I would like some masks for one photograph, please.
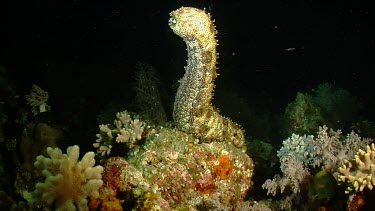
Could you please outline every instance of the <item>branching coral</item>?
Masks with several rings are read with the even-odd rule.
[[[116,118],[113,123],[113,125],[106,124],[100,125],[100,133],[96,135],[97,137],[96,143],[93,144],[94,147],[97,148],[97,154],[102,156],[110,154],[111,149],[113,145],[114,139],[118,143],[123,143],[130,148],[137,147],[137,142],[141,140],[144,129],[144,122],[141,121],[135,116],[132,117],[127,111],[123,111],[116,114]]]
[[[337,175],[337,180],[341,183],[347,183],[348,185],[345,193],[352,195],[357,192],[361,192],[365,189],[372,190],[375,185],[375,146],[373,142],[371,145],[367,145],[366,150],[359,149],[357,153],[351,161],[345,160],[345,164],[338,168],[339,175]]]
[[[67,154],[63,154],[60,149],[48,147],[47,152],[49,158],[41,155],[37,157],[36,161],[34,164],[37,169],[41,171],[42,175],[45,177],[45,181],[36,184],[36,189],[33,194],[35,198],[30,201],[31,203],[36,202],[39,200],[56,210],[88,210],[87,203],[88,203],[87,198],[89,196],[95,198],[99,196],[98,189],[102,186],[103,182],[101,178],[101,174],[103,171],[103,166],[95,166],[94,152],[89,152],[84,155],[80,161],[78,161],[79,155],[79,147],[76,145],[67,148]]]

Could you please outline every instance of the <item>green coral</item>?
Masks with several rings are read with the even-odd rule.
[[[296,97],[294,101],[288,104],[285,110],[284,116],[286,121],[287,131],[285,132],[289,135],[293,133],[300,134],[310,134],[316,132],[317,128],[325,123],[325,121],[320,108],[313,104],[312,100],[308,96],[304,94],[299,92]]]
[[[352,123],[359,120],[359,113],[361,106],[358,102],[357,98],[345,90],[328,83],[322,83],[315,88],[308,92],[301,92],[297,93],[295,100],[287,105],[284,113],[285,125],[285,135],[289,136],[293,133],[301,134],[312,133],[316,132],[318,127],[324,125],[333,128],[339,128],[344,130],[348,130]]]
[[[360,103],[358,101],[357,97],[354,96],[348,91],[331,84],[327,83],[323,83],[318,85],[316,89],[313,89],[311,96],[312,102],[319,107],[320,107],[326,118],[328,120],[334,124],[336,128],[340,128],[342,129],[350,127],[351,123],[357,121],[361,107]]]

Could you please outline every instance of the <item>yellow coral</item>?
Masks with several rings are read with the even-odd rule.
[[[107,193],[101,193],[98,198],[94,199],[95,198],[90,198],[88,205],[90,211],[95,211],[100,209],[102,211],[122,211],[123,209],[121,205],[122,201],[114,196]]]
[[[351,161],[346,160],[343,166],[339,167],[338,171],[339,175],[337,177],[338,182],[344,182],[348,183],[348,187],[344,193],[351,194],[358,192],[362,192],[366,188],[372,190],[375,184],[375,146],[373,142],[371,145],[367,145],[366,151],[360,149]]]
[[[47,153],[50,157],[38,156],[34,164],[37,169],[40,170],[45,178],[45,182],[40,182],[36,184],[36,189],[33,195],[36,197],[32,200],[41,200],[55,210],[88,210],[87,201],[88,196],[95,198],[99,196],[98,190],[102,185],[101,174],[103,171],[103,166],[95,166],[94,152],[89,152],[84,155],[80,161],[78,161],[79,155],[79,147],[77,145],[67,148],[67,154],[63,154],[61,150],[57,148],[53,149],[50,147],[47,148]],[[28,201],[32,204],[34,201]]]

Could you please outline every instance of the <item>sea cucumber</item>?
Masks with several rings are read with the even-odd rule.
[[[234,122],[220,115],[218,110],[213,106],[211,102],[214,86],[214,81],[217,76],[216,60],[217,58],[216,48],[217,44],[216,35],[217,32],[210,15],[203,10],[189,7],[183,7],[170,13],[169,27],[186,42],[188,54],[188,58],[184,76],[180,80],[180,84],[175,99],[173,117],[176,125],[179,130],[189,133],[206,142],[219,141],[229,141],[234,145],[238,147],[242,147],[245,141],[244,132],[240,126]]]

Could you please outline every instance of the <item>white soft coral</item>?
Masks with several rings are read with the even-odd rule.
[[[61,150],[57,148],[53,149],[50,147],[47,148],[47,152],[50,158],[39,155],[34,164],[37,169],[41,170],[45,180],[43,183],[37,183],[36,186],[35,195],[40,197],[41,200],[49,206],[57,210],[88,210],[87,201],[88,196],[95,198],[99,196],[98,189],[102,186],[103,182],[101,178],[101,174],[103,171],[103,166],[95,166],[95,152],[87,152],[79,162],[79,148],[77,145],[67,148],[67,154],[63,154]]]

